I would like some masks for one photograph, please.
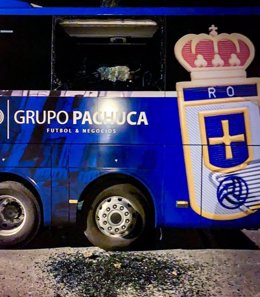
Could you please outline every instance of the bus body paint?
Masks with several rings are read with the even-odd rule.
[[[9,169],[17,174],[30,176],[42,193],[46,193],[43,203],[46,216],[45,224],[51,223],[48,217],[52,216],[52,224],[56,225],[73,222],[75,218],[69,215],[69,199],[78,200],[83,191],[88,184],[100,176],[112,173],[121,173],[135,178],[146,186],[152,197],[156,212],[156,226],[198,227],[203,226],[220,226],[239,227],[247,225],[253,227],[259,226],[259,214],[253,214],[241,219],[222,222],[211,220],[203,219],[189,207],[181,209],[176,207],[177,200],[190,201],[184,158],[179,117],[179,111],[176,97],[124,97],[116,96],[112,98],[93,97],[27,96],[20,97],[11,95],[2,97],[0,104],[1,115],[0,133],[1,137],[0,164],[2,172],[9,172]],[[76,109],[83,113],[88,111],[91,116],[97,112],[107,112],[107,118],[112,111],[140,114],[146,119],[137,126],[127,121],[122,125],[112,121],[111,124],[85,122],[72,120]],[[44,111],[51,111],[52,119],[44,122],[42,117],[38,122],[31,117],[27,123],[21,123],[14,118],[18,111],[25,113],[29,110],[29,116],[36,115],[42,116]],[[202,153],[202,146],[200,142],[191,146],[199,157]],[[55,115],[61,110],[68,115],[58,119]],[[47,190],[51,186],[52,194]],[[199,166],[198,174],[202,171]]]

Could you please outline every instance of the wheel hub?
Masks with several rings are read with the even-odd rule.
[[[95,217],[97,226],[102,233],[108,236],[117,237],[121,237],[125,236],[131,232],[134,228],[136,224],[138,214],[128,199],[118,196],[114,196],[106,199],[99,204],[96,211]]]
[[[25,220],[25,211],[23,206],[20,201],[16,198],[11,196],[5,195],[1,195],[0,198],[0,235],[12,235],[19,231],[22,227]]]
[[[7,204],[3,210],[2,213],[5,220],[8,221],[12,222],[15,219],[19,218],[20,214],[21,216],[22,211],[20,207],[17,203],[13,203],[11,204]]]
[[[118,212],[114,212],[110,215],[109,219],[111,223],[112,224],[117,225],[121,223],[123,218],[122,217],[120,213]]]

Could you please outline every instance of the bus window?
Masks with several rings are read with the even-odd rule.
[[[148,19],[117,19],[113,18],[103,19],[84,18],[78,19],[65,18],[56,20],[53,69],[54,69],[53,89],[88,90],[159,90],[162,88],[161,73],[161,62],[160,47],[161,45],[160,24],[158,20]]]
[[[51,17],[36,17],[32,16],[28,17],[8,16],[1,16],[0,21],[0,41],[1,45],[0,50],[0,89],[50,89],[51,56],[50,50],[51,44]]]

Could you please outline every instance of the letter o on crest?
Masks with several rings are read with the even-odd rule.
[[[226,88],[226,93],[228,96],[229,97],[234,97],[235,93],[235,91],[233,87],[229,86]]]

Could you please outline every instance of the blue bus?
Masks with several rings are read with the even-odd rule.
[[[182,228],[245,228],[256,229],[260,227],[260,83],[260,41],[256,33],[260,11],[258,5],[228,7],[199,5],[194,6],[174,4],[162,7],[154,0],[142,7],[135,0],[132,8],[128,1],[98,6],[95,1],[87,7],[80,0],[77,7],[66,7],[57,2],[37,1],[5,0],[0,8],[0,97],[0,244],[2,248],[24,245],[34,237],[41,226],[65,226],[76,223],[91,243],[108,250],[129,248],[152,237],[154,229],[167,226]]]

